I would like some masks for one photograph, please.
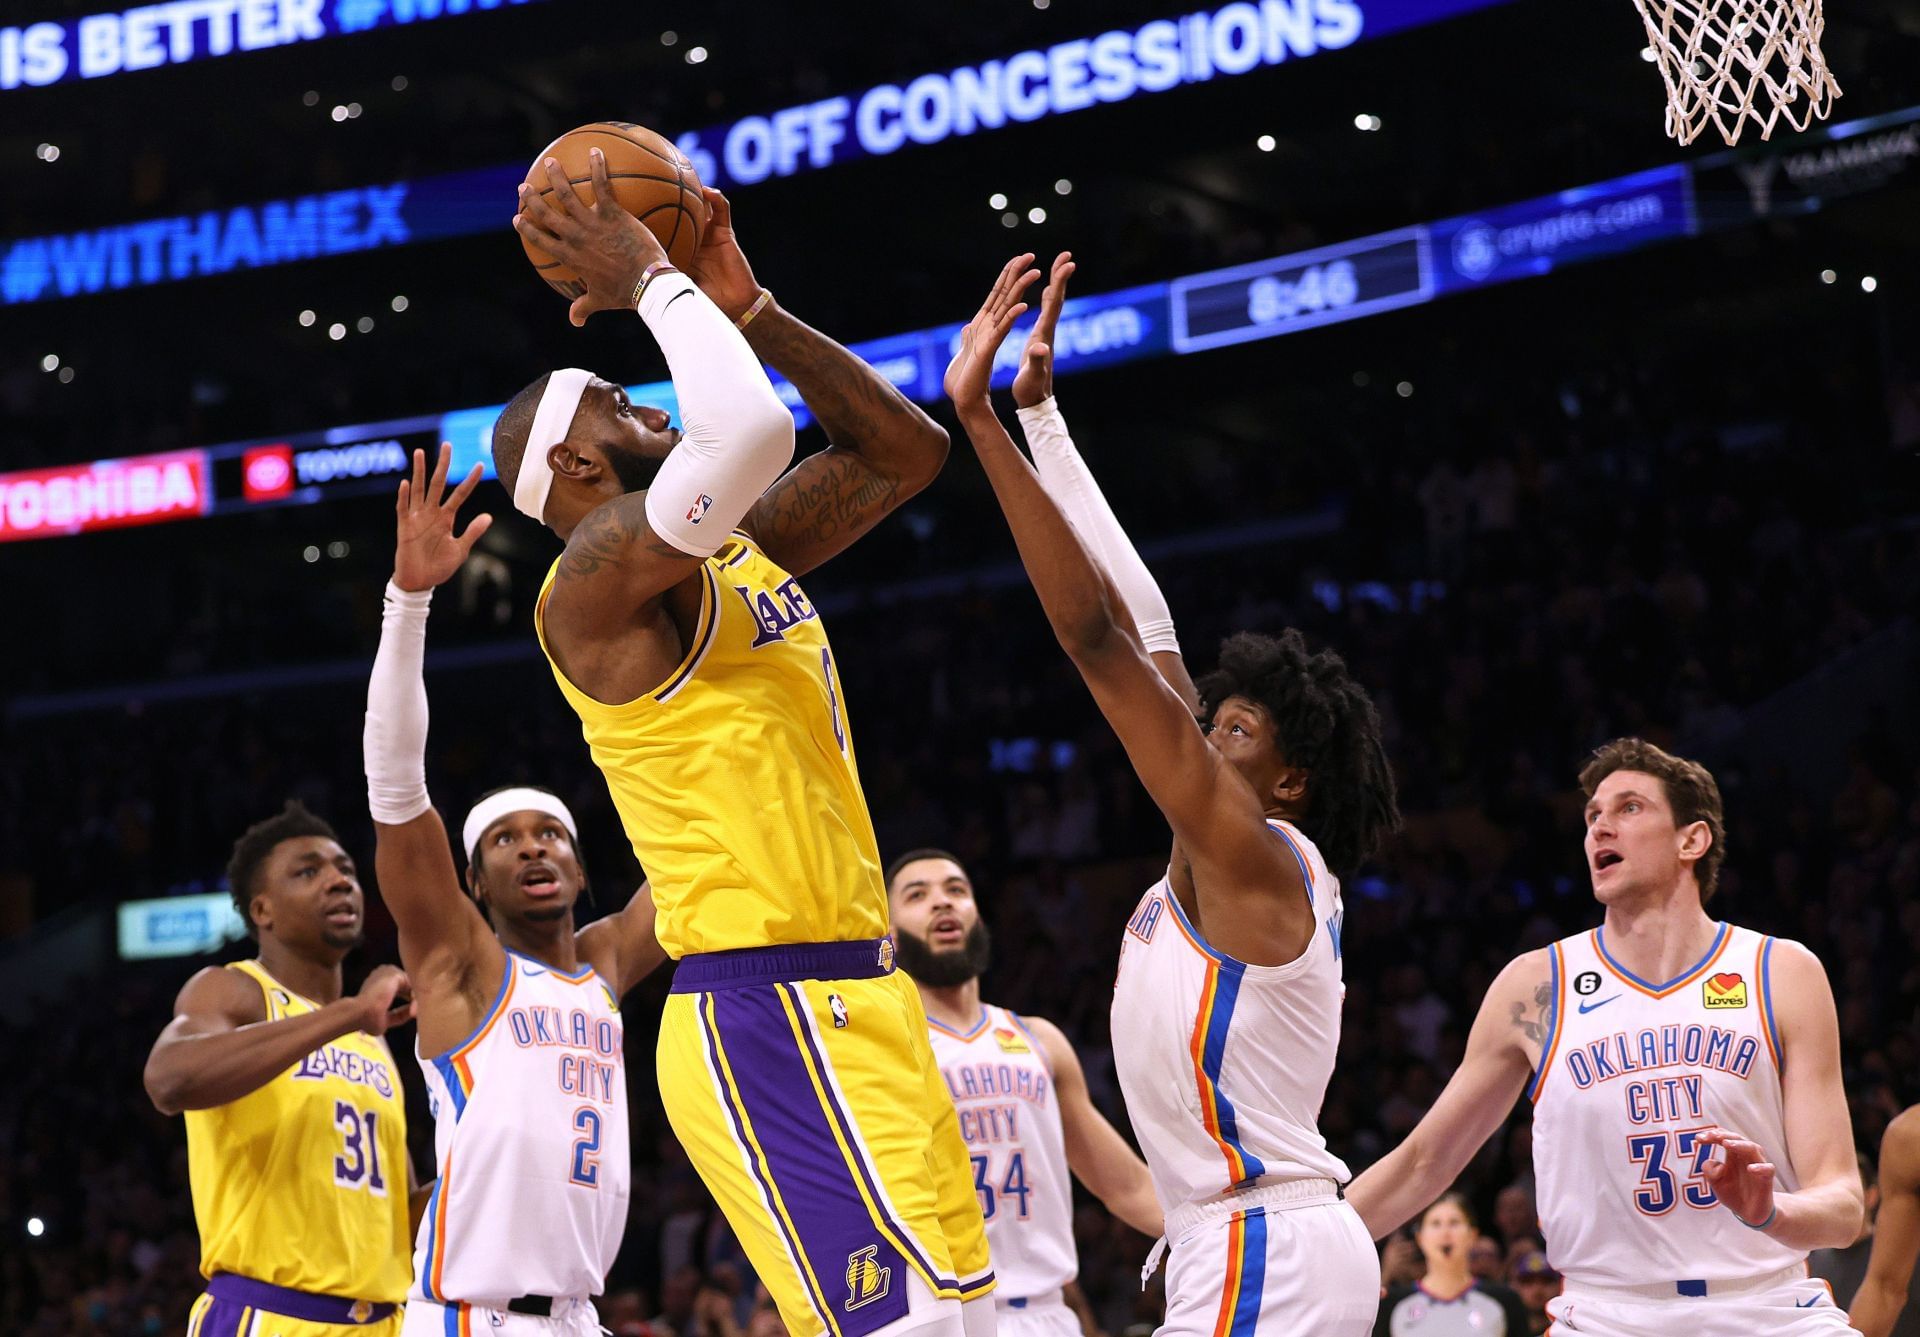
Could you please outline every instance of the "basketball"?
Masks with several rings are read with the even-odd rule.
[[[665,137],[630,122],[604,121],[581,126],[557,138],[536,156],[524,180],[542,195],[552,194],[544,161],[555,157],[582,199],[589,204],[595,202],[589,151],[598,146],[604,153],[616,201],[648,227],[661,242],[674,266],[686,268],[708,224],[709,212],[693,164]],[[553,289],[570,300],[585,292],[575,273],[562,262],[523,240],[523,248],[538,273]]]

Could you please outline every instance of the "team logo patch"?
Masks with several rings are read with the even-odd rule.
[[[1601,977],[1597,971],[1589,970],[1581,972],[1575,979],[1574,984],[1575,992],[1583,997],[1593,995],[1601,985]]]
[[[363,1300],[355,1300],[349,1310],[349,1320],[355,1324],[364,1324],[371,1319],[373,1312],[373,1307],[371,1303]]]
[[[1015,1030],[1007,1027],[996,1027],[993,1032],[994,1038],[1003,1052],[1013,1054],[1025,1054],[1033,1052],[1024,1036]]]
[[[882,939],[879,945],[877,956],[877,967],[882,974],[891,973],[895,964],[895,948],[890,938]]]
[[[849,1312],[885,1297],[890,1289],[891,1268],[879,1264],[877,1260],[878,1245],[870,1245],[849,1255],[846,1267],[846,1281],[848,1296],[844,1307]]]
[[[1703,1005],[1709,1009],[1743,1008],[1748,1005],[1747,986],[1741,975],[1736,973],[1720,973],[1709,978],[1703,985]]]

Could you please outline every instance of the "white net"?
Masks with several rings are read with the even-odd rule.
[[[1763,139],[1770,137],[1777,121],[1784,119],[1797,130],[1805,130],[1812,119],[1825,117],[1841,91],[1829,71],[1820,44],[1823,28],[1822,0],[1635,0],[1667,91],[1666,130],[1681,144],[1691,143],[1709,124],[1717,127],[1728,144],[1735,144],[1749,121],[1758,126]]]

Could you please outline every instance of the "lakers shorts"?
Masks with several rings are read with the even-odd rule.
[[[377,1337],[399,1337],[403,1320],[400,1307],[390,1303],[378,1304],[341,1297],[311,1294],[223,1272],[210,1278],[207,1289],[190,1310],[186,1337],[345,1337],[349,1334],[373,1334]]]
[[[882,940],[747,949],[682,958],[663,1017],[657,1055],[663,1104],[673,1130],[729,1221],[790,1333],[861,1337],[909,1316],[910,1271],[940,1300],[971,1300],[993,1289],[984,1224],[958,1119],[930,1050],[924,1013],[914,984],[893,968],[892,946]]]

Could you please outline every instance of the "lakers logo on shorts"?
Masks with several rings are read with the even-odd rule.
[[[848,1296],[844,1308],[850,1312],[886,1296],[890,1288],[891,1268],[879,1264],[877,1260],[878,1245],[871,1245],[848,1256],[846,1271]]]
[[[1740,974],[1723,972],[1712,976],[1703,983],[1703,1005],[1709,1009],[1744,1008],[1748,1005],[1747,986]]]
[[[893,971],[895,964],[895,948],[890,938],[880,939],[877,955],[877,967],[882,975],[889,974]]]
[[[363,1300],[357,1300],[350,1306],[349,1314],[350,1321],[355,1324],[363,1324],[369,1321],[373,1314],[373,1304]]]

